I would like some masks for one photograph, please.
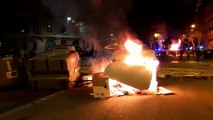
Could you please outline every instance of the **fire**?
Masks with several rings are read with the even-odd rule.
[[[103,64],[98,66],[103,69],[104,67],[104,74],[105,74],[109,77],[107,84],[110,92],[110,96],[120,95],[131,94],[135,94],[139,91],[143,90],[147,90],[151,92],[155,92],[157,90],[157,86],[158,84],[156,78],[157,68],[159,64],[159,62],[156,58],[156,57],[149,53],[151,51],[146,50],[142,51],[142,45],[140,42],[134,41],[130,39],[127,39],[122,47],[122,48],[126,49],[118,52],[116,53],[119,53],[115,60],[111,63],[107,62],[108,63],[107,68],[105,62],[102,61],[101,64]],[[100,78],[97,77],[93,79],[95,85],[97,80],[105,80],[107,76],[99,76]],[[102,92],[96,90],[99,89],[99,86],[95,86],[96,95],[102,95]],[[105,92],[104,94],[105,87],[103,88],[102,86],[103,91],[103,95],[107,94]],[[132,76],[132,78],[126,77],[127,75]],[[95,71],[98,72],[103,72],[101,71]],[[96,65],[98,64],[94,64],[92,65]],[[100,83],[102,82],[97,82]]]
[[[140,45],[128,39],[125,43],[124,45],[129,54],[127,55],[125,59],[125,63],[129,65],[144,65],[144,60],[142,56],[142,45]]]
[[[148,90],[152,91],[156,89],[157,85],[156,74],[158,64],[159,66],[159,61],[157,60],[151,59],[153,58],[144,57],[142,54],[142,45],[135,42],[129,39],[128,38],[124,45],[129,54],[125,56],[127,57],[125,59],[124,61],[126,64],[131,65],[135,65],[144,66],[149,70],[152,72],[152,77],[150,86]]]
[[[139,91],[139,90],[135,88],[130,86],[117,81],[118,80],[109,79],[110,94],[110,96],[115,96],[124,95],[126,93],[131,94],[135,94],[135,92]]]
[[[142,54],[142,45],[138,44],[134,42],[129,39],[125,42],[125,47],[129,54],[127,55],[125,59],[125,63],[129,65],[140,65],[145,66],[148,70],[152,71],[153,69],[157,68],[157,67],[159,63],[158,61],[147,57],[144,57]]]
[[[181,43],[181,40],[179,38],[178,43],[172,43],[171,47],[170,48],[171,51],[178,51],[179,47]]]

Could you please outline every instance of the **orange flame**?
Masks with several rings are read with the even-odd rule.
[[[148,91],[155,91],[157,88],[157,84],[158,84],[156,79],[157,67],[159,65],[159,61],[153,58],[150,58],[146,56],[143,56],[142,49],[142,44],[136,41],[130,40],[132,39],[127,39],[124,44],[125,50],[126,50],[124,59],[122,59],[125,63],[129,65],[144,66],[151,72],[152,72],[152,76],[150,85],[148,89]],[[130,94],[134,94],[139,90],[135,88],[125,84],[117,81],[118,80],[109,79],[110,96],[120,95],[124,95],[125,93],[123,92],[127,92]],[[105,66],[111,63],[109,62],[105,62],[108,60],[104,60],[106,59],[105,57],[103,61],[102,59],[101,62],[98,59],[99,63],[98,61],[99,64],[97,64],[97,60],[96,62],[92,61],[94,62],[93,70],[95,67],[94,67],[95,65],[100,69],[95,72],[99,72],[103,70],[99,70],[107,67]],[[96,65],[100,65],[98,66]]]
[[[144,57],[142,54],[142,45],[135,42],[129,39],[127,39],[127,41],[125,43],[125,47],[129,54],[126,57],[124,61],[126,64],[130,65],[134,65],[145,66],[147,69],[148,70],[152,71],[152,76],[151,83],[148,90],[152,91],[156,90],[157,84],[156,76],[157,66],[159,65],[159,61],[157,60],[151,59],[153,58]]]
[[[171,47],[170,48],[171,51],[178,51],[179,47],[181,43],[181,40],[179,38],[178,43],[172,43]]]

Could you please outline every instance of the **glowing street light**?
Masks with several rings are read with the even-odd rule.
[[[71,17],[67,17],[67,21],[68,23],[71,19]]]
[[[159,33],[155,33],[154,36],[156,38],[157,38],[161,35]]]
[[[192,23],[191,28],[195,28],[196,27],[194,23],[193,25]]]
[[[191,26],[189,27],[191,27],[190,31],[193,32],[196,26],[195,24],[191,24]]]
[[[70,20],[71,22],[71,17],[67,17],[67,19],[66,28],[64,29],[66,29],[64,33],[67,33],[68,31],[68,27]]]

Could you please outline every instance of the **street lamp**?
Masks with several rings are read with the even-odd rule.
[[[67,17],[67,21],[68,23],[71,19],[71,17]]]
[[[68,25],[71,20],[71,17],[67,17],[66,20],[67,18],[67,22],[65,28],[66,26],[65,30],[66,28],[65,33],[69,32],[68,31]]]
[[[193,32],[196,26],[195,24],[191,24],[191,26],[189,27],[191,27],[190,31]]]
[[[196,27],[194,23],[193,25],[192,23],[191,28],[195,28]]]
[[[154,37],[157,38],[161,35],[158,33],[154,33]]]

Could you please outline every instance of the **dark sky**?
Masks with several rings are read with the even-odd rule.
[[[43,5],[48,8],[55,16],[68,15],[70,14],[87,22],[91,26],[95,28],[93,29],[98,29],[99,32],[105,32],[105,30],[114,31],[120,31],[123,29],[131,29],[136,32],[138,31],[140,32],[145,30],[153,24],[157,23],[161,21],[165,22],[167,25],[173,29],[181,29],[185,27],[192,18],[195,13],[194,11],[198,0],[42,0]]]
[[[182,2],[181,0],[148,0],[143,2],[139,0],[133,0],[133,7],[129,14],[129,18],[132,24],[136,26],[144,26],[149,25],[153,23],[155,23],[159,21],[164,21],[169,25],[173,27],[178,28],[182,27],[194,14],[193,3]]]
[[[58,18],[62,18],[68,16],[72,16],[76,19],[85,21],[89,25],[93,27],[93,29],[97,29],[98,33],[103,33],[107,31],[119,31],[123,29],[132,29],[135,33],[139,32],[144,31],[153,24],[158,22],[163,21],[170,27],[174,29],[180,29],[184,27],[192,18],[192,16],[196,13],[194,12],[197,1],[203,1],[204,4],[206,0],[21,0],[17,1],[11,0],[7,0],[3,10],[5,17],[5,21],[10,21],[12,17],[21,12],[24,12],[30,15],[34,14],[41,15],[43,10],[48,11],[47,13],[51,16]]]
[[[128,16],[129,25],[138,36],[139,37],[143,37],[140,39],[143,39],[145,35],[146,35],[151,32],[149,31],[155,32],[151,30],[150,31],[150,27],[156,24],[161,23],[165,23],[167,28],[170,30],[166,32],[171,32],[181,31],[185,29],[190,24],[195,21],[194,20],[195,10],[196,5],[195,1],[191,0],[148,0],[144,1],[136,0],[132,0],[134,1],[132,4],[132,9],[129,11]]]

